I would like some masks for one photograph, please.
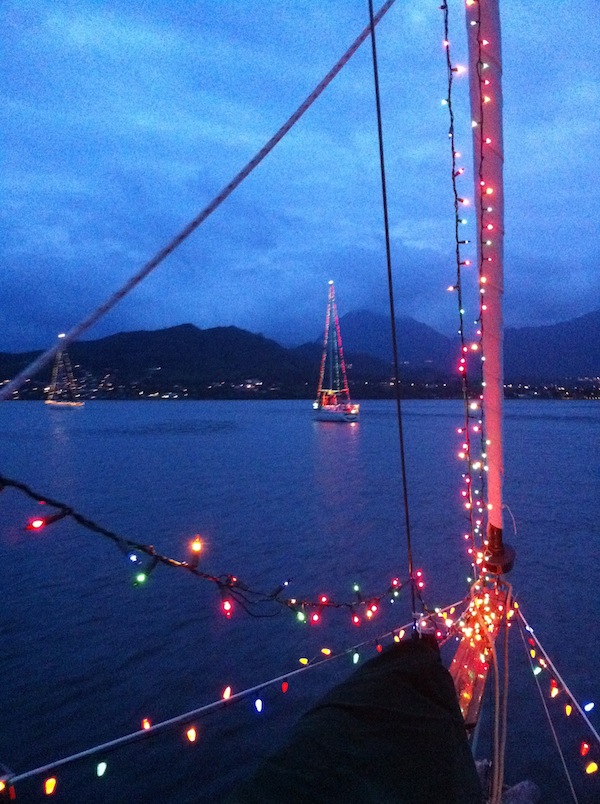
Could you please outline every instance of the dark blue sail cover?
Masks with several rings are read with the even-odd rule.
[[[360,802],[364,804],[481,804],[482,792],[452,680],[442,663],[436,641],[431,637],[423,637],[394,645],[366,663],[345,681],[334,688],[312,709],[300,718],[287,745],[263,763],[253,776],[240,785],[227,800],[229,804],[296,804],[314,802]]]

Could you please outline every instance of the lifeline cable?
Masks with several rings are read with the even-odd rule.
[[[395,398],[396,403],[400,453],[407,550],[409,576],[411,580],[411,597],[413,617],[413,628],[416,628],[416,598],[413,571],[413,558],[409,511],[408,490],[400,392],[399,362],[395,316],[389,222],[382,122],[379,83],[378,64],[376,44],[375,23],[372,0],[368,0],[369,10],[369,25],[371,33],[372,54],[376,107],[381,183],[387,270],[393,354]]]
[[[388,637],[397,637],[401,632],[410,629],[413,624],[407,624],[386,632],[375,639],[370,638],[340,652],[309,663],[294,670],[230,695],[226,700],[222,698],[205,705],[123,736],[22,773],[11,775],[2,775],[1,780],[12,785],[41,774],[90,756],[117,748],[123,745],[143,739],[175,725],[188,722],[198,717],[242,700],[250,695],[275,684],[285,681],[310,669],[321,666],[327,662],[346,656],[366,646],[375,644]],[[464,599],[442,609],[445,610],[462,605]]]
[[[8,399],[27,380],[49,363],[56,355],[59,350],[65,349],[109,311],[187,239],[229,196],[273,149],[317,99],[354,54],[393,4],[396,0],[387,0],[373,19],[373,23],[365,28],[334,66],[278,131],[257,153],[235,177],[214,197],[212,201],[167,244],[118,290],[93,312],[65,334],[61,341],[48,349],[34,360],[12,380],[0,389],[0,401]]]
[[[561,748],[555,728],[537,676],[534,674],[534,678],[546,716],[551,732],[555,744],[568,782],[573,799],[577,804],[578,800],[562,749]],[[533,671],[533,663],[530,654],[528,650],[523,631],[523,624],[525,621],[519,613],[518,621],[520,628],[520,634],[530,667]]]

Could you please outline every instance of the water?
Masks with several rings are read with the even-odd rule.
[[[205,544],[200,566],[210,572],[235,574],[255,588],[269,590],[291,577],[290,594],[313,599],[319,592],[349,601],[353,581],[373,592],[382,591],[394,575],[407,575],[395,408],[390,402],[364,402],[359,426],[312,423],[307,402],[91,402],[80,410],[51,410],[36,402],[0,405],[1,470],[127,538],[154,545],[164,554],[186,559],[188,541],[200,532]],[[387,607],[374,622],[356,630],[344,612],[327,612],[319,626],[300,625],[287,610],[274,618],[254,619],[237,609],[230,621],[220,614],[220,597],[213,585],[159,566],[144,587],[133,588],[127,558],[111,543],[66,519],[36,534],[22,527],[40,508],[17,491],[6,490],[1,494],[0,583],[3,604],[0,622],[0,759],[18,773],[136,730],[145,716],[156,722],[218,699],[227,683],[236,691],[299,667],[298,658],[316,656],[324,645],[336,651],[407,621],[407,603]],[[600,516],[600,408],[597,403],[517,401],[506,405],[506,498],[517,524],[517,563],[511,577],[525,613],[575,695],[584,702],[598,695],[600,636],[597,539]],[[263,756],[279,744],[300,713],[352,669],[345,658],[292,679],[285,697],[277,687],[264,693],[265,710],[259,717],[249,700],[197,721],[199,740],[191,745],[180,726],[144,741],[58,770],[57,802],[216,801]],[[460,539],[462,527],[455,427],[461,423],[461,403],[449,401],[411,401],[403,405],[415,562],[425,570],[427,603],[443,605],[464,596],[468,569]],[[528,777],[545,786],[546,802],[570,800],[519,640],[514,637],[507,775],[512,782]],[[581,802],[598,800],[599,788],[581,775],[574,730],[564,734]],[[25,785],[19,800],[42,801],[42,776]],[[100,780],[94,770],[101,759],[109,764]],[[489,743],[482,737],[479,753],[489,755]]]

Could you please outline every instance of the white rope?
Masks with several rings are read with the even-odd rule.
[[[277,132],[257,153],[246,165],[194,219],[118,290],[93,312],[65,334],[63,338],[33,361],[12,380],[0,389],[0,400],[6,400],[28,380],[54,359],[58,351],[66,348],[108,312],[144,279],[215,211],[272,150],[304,114],[346,64],[369,35],[372,25],[368,25],[344,54],[305,100]],[[396,0],[388,0],[374,16],[374,24],[377,24]]]

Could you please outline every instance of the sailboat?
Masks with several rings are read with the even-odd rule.
[[[330,280],[323,347],[317,393],[317,397],[313,404],[313,418],[317,421],[340,422],[357,422],[359,414],[359,405],[351,402],[344,358],[340,328],[333,280]]]
[[[45,404],[58,408],[75,408],[84,406],[84,401],[77,398],[75,383],[71,362],[68,353],[64,348],[58,351],[53,367],[51,381],[45,401]]]
[[[339,686],[302,720],[291,744],[258,771],[230,801],[393,801],[480,802],[482,796],[468,739],[477,725],[488,675],[494,683],[493,752],[492,777],[484,793],[492,804],[502,802],[507,720],[506,673],[498,656],[505,659],[509,628],[520,629],[535,679],[544,672],[551,700],[561,694],[565,718],[579,716],[580,727],[589,730],[579,748],[580,771],[590,777],[599,771],[598,736],[525,620],[506,577],[516,557],[503,538],[502,373],[502,302],[503,210],[500,34],[498,0],[467,1],[473,121],[476,200],[482,324],[476,350],[463,342],[459,370],[465,371],[466,354],[484,354],[482,390],[486,429],[483,437],[481,397],[465,394],[466,409],[460,456],[465,462],[463,499],[470,526],[467,542],[475,579],[464,601],[430,612],[423,603],[418,571],[413,570],[409,544],[410,588],[423,607],[420,615],[413,596],[414,627],[393,631],[393,642],[386,651],[378,642],[377,655],[343,686]],[[356,421],[359,409],[350,402],[333,285],[330,281],[324,347],[314,417],[327,421]],[[188,724],[202,715],[276,685],[286,692],[289,678],[328,660],[330,649],[322,660],[300,659],[303,667],[233,695],[228,685],[220,700],[154,725],[145,720],[139,731],[19,775],[5,774],[0,781],[5,787],[146,737],[174,725]],[[124,550],[134,548],[152,559],[197,575],[216,584],[223,598],[222,611],[229,618],[234,600],[249,608],[254,593],[233,576],[210,577],[197,571],[197,558],[187,562],[158,555],[153,546],[134,543],[96,527]],[[322,608],[336,605],[323,596],[316,604],[283,598],[287,581],[266,597],[260,595],[257,604],[278,603],[296,612],[297,619],[306,622],[305,607],[317,623]],[[460,641],[448,674],[443,671],[436,644],[456,638]],[[357,609],[373,613],[377,606],[359,596],[350,609],[358,620]],[[52,794],[58,781],[53,777],[46,779],[46,793]],[[196,742],[196,727],[187,730],[188,742]],[[475,455],[475,442],[481,438],[482,458]],[[103,777],[107,763],[97,765],[96,776]],[[55,518],[74,515],[66,506]],[[329,387],[323,387],[328,357]],[[462,266],[459,246],[465,242],[457,239],[457,259]],[[485,477],[484,494],[475,487]],[[339,657],[352,653],[359,645],[339,653]],[[256,699],[256,712],[262,711],[262,699]],[[449,78],[455,71],[448,56]],[[453,159],[457,156],[452,140]]]

